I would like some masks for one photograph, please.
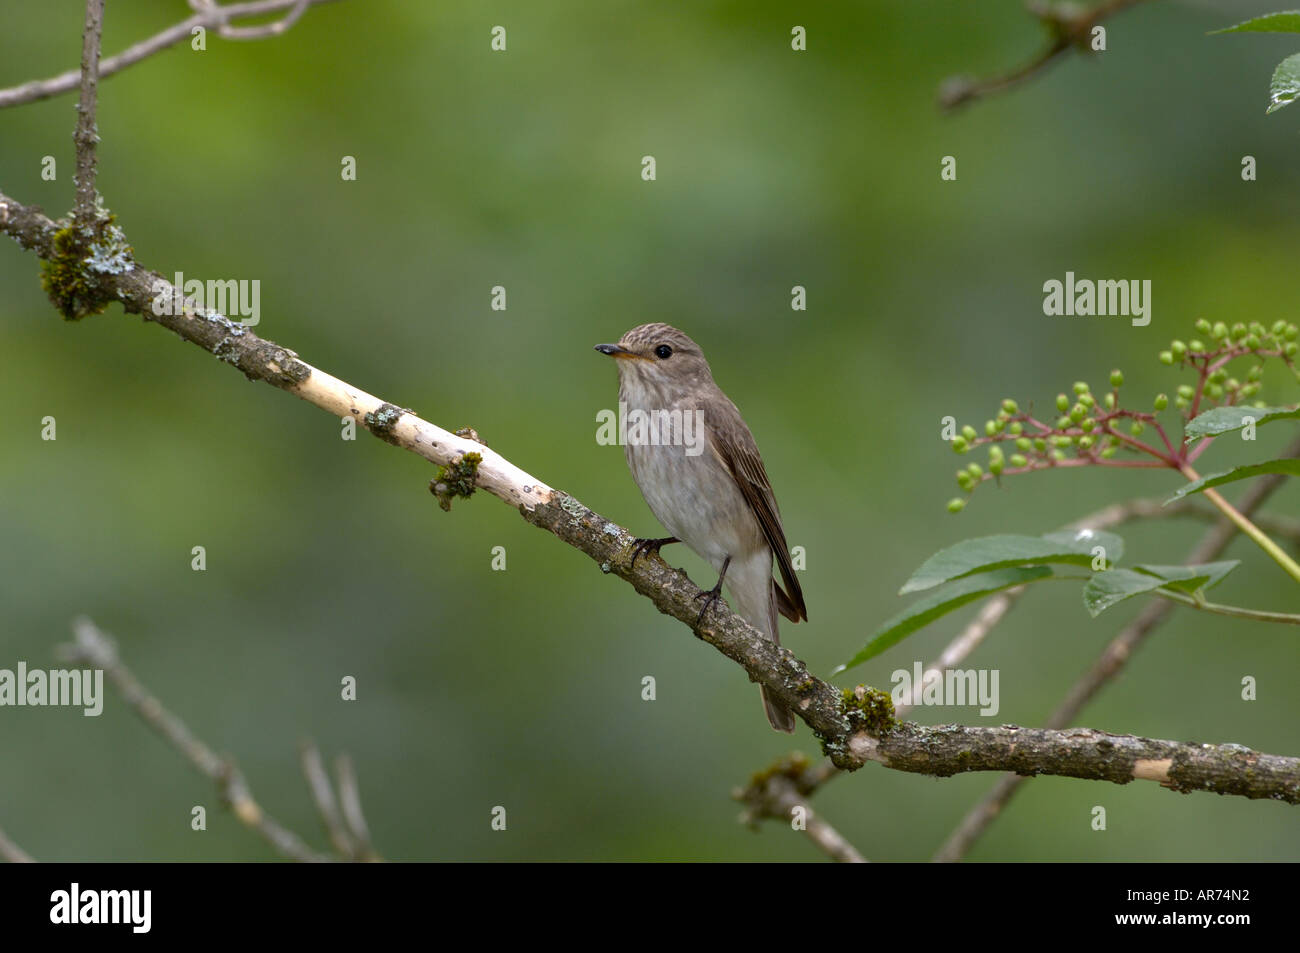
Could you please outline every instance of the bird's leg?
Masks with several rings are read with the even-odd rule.
[[[698,626],[709,608],[719,599],[721,590],[731,557],[728,555],[724,560],[718,581],[712,590],[700,593],[695,599],[705,599],[704,605],[701,609],[695,623]]]
[[[676,537],[670,537],[663,538],[638,538],[633,541],[633,548],[630,569],[634,569],[637,558],[648,553],[659,555],[659,551],[662,546],[681,541]]]

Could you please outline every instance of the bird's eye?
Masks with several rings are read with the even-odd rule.
[[[655,348],[655,352],[656,356],[661,359],[667,359],[672,355],[673,351],[670,345],[662,344]]]

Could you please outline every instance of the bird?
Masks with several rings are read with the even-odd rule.
[[[737,613],[766,638],[779,644],[778,612],[794,623],[808,619],[804,596],[794,570],[777,502],[756,443],[737,407],[717,385],[701,348],[686,333],[665,323],[647,323],[628,330],[616,344],[596,344],[595,350],[616,360],[619,377],[620,414],[642,426],[628,426],[623,444],[628,467],[649,508],[670,536],[635,540],[632,561],[669,543],[682,542],[719,572],[717,584],[705,594],[696,625],[718,599],[725,580]],[[768,722],[778,731],[794,732],[794,714],[759,685]],[[774,559],[784,588],[773,577]]]

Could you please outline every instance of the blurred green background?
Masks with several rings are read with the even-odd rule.
[[[981,489],[961,516],[946,514],[956,460],[938,436],[944,414],[979,425],[1006,395],[1043,406],[1072,382],[1123,367],[1135,405],[1183,381],[1154,355],[1196,320],[1296,320],[1300,110],[1264,116],[1268,76],[1295,38],[1204,35],[1274,4],[1152,4],[1110,21],[1105,55],[1065,60],[1030,84],[946,117],[933,104],[944,77],[1009,70],[1038,51],[1043,31],[1016,2],[770,3],[340,3],[314,9],[280,39],[173,48],[101,84],[99,186],[145,265],[167,274],[261,280],[262,332],[327,371],[450,428],[470,425],[509,459],[641,535],[661,535],[615,448],[595,445],[596,412],[616,404],[615,370],[590,348],[643,321],[668,320],[697,338],[762,446],[792,544],[806,547],[809,624],[784,628],[785,642],[822,675],[859,648],[870,630],[904,605],[897,587],[936,548],[995,531],[1042,533],[1113,500],[1170,492],[1173,474],[1091,470],[1043,474]],[[818,754],[806,727],[792,741],[769,730],[745,674],[615,580],[484,493],[443,514],[427,491],[430,466],[367,437],[341,442],[338,422],[117,309],[74,325],[59,320],[39,288],[36,258],[0,240],[0,667],[51,666],[78,613],[113,633],[136,674],[216,749],[234,754],[265,808],[324,847],[295,758],[300,737],[353,756],[377,849],[395,860],[820,860],[820,854],[781,824],[745,830],[729,791],[793,746]],[[214,790],[111,695],[98,720],[61,708],[0,710],[0,827],[45,860],[263,860],[276,856],[218,806]],[[1296,633],[1179,610],[1078,720],[1099,729],[1300,755]],[[1297,860],[1297,813],[1283,804],[1046,778],[1032,781],[970,854],[976,860]],[[921,708],[921,721],[1040,724],[1140,601],[1089,620],[1073,586],[1032,592],[967,665],[1001,670],[1001,712]],[[814,804],[872,860],[926,860],[994,775],[939,780],[870,767],[822,791]],[[72,205],[72,94],[0,112],[0,190],[61,215]],[[4,4],[0,87],[52,75],[79,61],[80,3]],[[1041,284],[1065,274],[1153,281],[1153,322],[1043,316]],[[1239,539],[1229,553],[1247,564],[1216,591],[1221,601],[1295,611],[1298,601],[1281,570]],[[103,47],[113,53],[189,15],[180,0],[109,4]],[[888,686],[891,671],[934,656],[975,610],[947,618],[840,680]],[[1179,562],[1204,527],[1171,521],[1127,531],[1130,561]],[[1266,458],[1288,435],[1277,425],[1247,452],[1215,446],[1201,469]],[[707,586],[714,576],[678,546],[665,555]],[[1290,375],[1269,377],[1275,402],[1300,400]],[[1269,504],[1276,513],[1300,511],[1294,481]],[[507,26],[508,52],[488,51],[493,25]],[[194,804],[209,807],[208,832],[189,830]],[[793,24],[808,28],[808,52],[790,51]],[[808,311],[789,309],[792,285],[808,287]],[[508,312],[489,310],[489,290],[508,288]],[[1259,679],[1259,700],[1240,701],[1242,676]],[[358,181],[340,181],[343,155],[358,158]],[[940,181],[942,156],[957,157],[958,181]],[[1240,180],[1245,154],[1258,158],[1259,181]],[[43,155],[58,158],[58,181],[39,178]],[[57,443],[39,439],[43,416],[57,417]],[[508,808],[508,831],[489,829],[493,806]],[[1093,805],[1108,809],[1108,831],[1090,830]],[[640,180],[644,154],[657,157],[658,181]],[[658,701],[640,700],[642,676],[657,678]],[[207,547],[207,571],[190,570],[192,546]],[[358,679],[358,700],[339,700],[344,675]],[[491,571],[492,547],[506,547],[507,571]]]

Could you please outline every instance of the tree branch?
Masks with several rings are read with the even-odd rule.
[[[587,554],[605,572],[620,576],[664,613],[694,628],[697,636],[746,669],[748,675],[810,726],[837,767],[852,771],[873,760],[897,769],[943,776],[965,770],[1012,770],[1111,780],[1157,779],[1125,762],[1126,753],[1156,753],[1171,760],[1170,784],[1178,787],[1188,772],[1196,772],[1194,789],[1284,799],[1300,798],[1300,761],[1251,753],[1274,768],[1254,771],[1255,782],[1230,776],[1231,760],[1213,762],[1218,770],[1201,777],[1210,749],[1089,732],[1046,732],[1012,728],[931,728],[895,722],[889,695],[879,692],[844,692],[811,674],[801,660],[720,605],[697,627],[699,587],[656,557],[631,563],[634,536],[565,493],[550,488],[478,442],[452,434],[309,365],[291,351],[189,301],[174,314],[155,314],[151,302],[179,294],[166,280],[133,264],[127,269],[97,275],[92,293],[167,327],[255,379],[286,390],[338,416],[350,416],[381,439],[458,470],[459,482],[482,487],[515,507],[527,521]],[[0,228],[43,256],[53,251],[57,225],[42,213],[0,195]],[[1026,740],[1031,740],[1037,763],[1025,761]],[[1093,739],[1091,754],[1079,738]],[[460,471],[473,454],[475,465]],[[1287,766],[1295,769],[1295,783],[1291,782]],[[979,750],[977,759],[961,752]]]
[[[766,817],[777,820],[787,819],[784,813],[763,813],[766,805],[780,805],[779,791],[765,791],[764,786],[769,783],[780,784],[782,778],[792,780],[799,793],[806,797],[813,795],[822,785],[844,773],[828,760],[812,768],[802,759],[794,768],[786,757],[757,775],[737,796],[751,805],[751,813],[745,818],[748,823]],[[1026,591],[1026,586],[1019,586],[994,595],[986,600],[978,613],[925,669],[920,683],[913,687],[913,693],[928,680],[932,672],[940,675],[957,666],[975,651],[996,625],[1002,621]],[[1136,499],[1112,504],[1068,524],[1063,529],[1109,529],[1137,519],[1165,518],[1189,515],[1205,516],[1217,522],[1221,520],[1220,514],[1208,508],[1200,508],[1200,513],[1193,513],[1194,505],[1186,502],[1164,506],[1160,500]],[[913,708],[914,694],[904,696],[896,705],[895,716],[900,718]]]
[[[136,714],[214,784],[240,823],[259,834],[272,848],[285,857],[299,862],[319,862],[333,859],[313,850],[297,835],[267,813],[255,799],[244,777],[230,758],[219,756],[190,730],[180,718],[164,707],[120,660],[115,643],[88,619],[80,618],[74,622],[74,643],[61,647],[64,657],[75,664],[84,664],[102,670]],[[309,774],[308,779],[315,797],[318,793]],[[346,859],[354,859],[351,852],[340,854]]]
[[[224,6],[207,5],[187,19],[101,62],[98,71],[99,77],[107,77],[176,44],[189,39],[194,29],[200,27],[217,31],[220,36],[230,39],[256,39],[284,32],[306,7],[334,1],[326,0],[257,0]],[[0,108],[46,99],[78,88],[81,74],[79,70],[71,70],[48,79],[29,82],[0,91]],[[287,11],[291,11],[287,18],[274,23],[245,28],[229,25],[231,21]]]
[[[1145,640],[1173,611],[1173,603],[1153,600],[1110,642],[1087,673],[1079,679],[1047,721],[1048,728],[1061,728],[1075,720],[1083,708],[1105,684],[1115,677]],[[1025,779],[1015,775],[1008,775],[998,781],[994,788],[969,811],[932,859],[939,862],[959,861],[1006,806]],[[1191,551],[1186,562],[1192,564],[1212,561],[1222,554],[1237,533],[1234,524],[1221,517]],[[1258,478],[1243,496],[1238,508],[1246,515],[1252,515],[1282,483],[1284,477],[1278,473]],[[1300,455],[1300,441],[1294,441],[1284,453],[1284,457]]]
[[[104,0],[86,0],[85,22],[83,36],[83,47],[79,73],[80,93],[78,116],[73,135],[76,160],[76,203],[74,216],[82,226],[89,226],[97,220],[96,166],[97,160],[96,147],[99,140],[96,119],[100,50],[104,11]]]

